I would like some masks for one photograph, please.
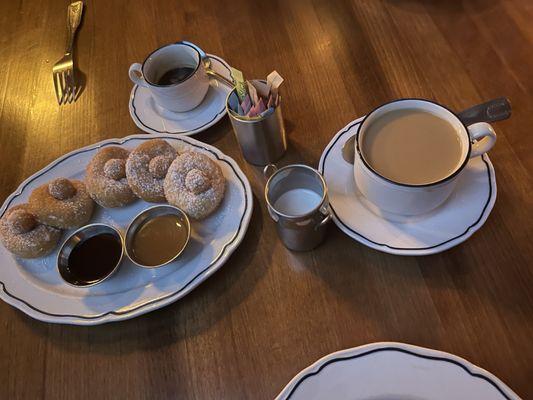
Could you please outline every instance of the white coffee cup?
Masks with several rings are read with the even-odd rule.
[[[142,64],[134,63],[129,67],[129,77],[135,84],[149,89],[155,102],[161,107],[174,112],[184,112],[192,110],[202,102],[206,95],[209,88],[209,79],[202,61],[202,52],[196,45],[186,42],[179,42],[163,46],[154,51],[146,58]],[[178,67],[189,67],[194,68],[194,72],[182,81],[166,85],[157,84],[158,80],[167,72]]]
[[[357,187],[366,199],[385,214],[389,213],[402,216],[413,216],[427,213],[442,204],[452,192],[461,174],[470,158],[480,156],[490,150],[496,142],[496,135],[493,129],[488,123],[482,122],[466,126],[461,121],[453,112],[443,106],[431,101],[420,99],[400,99],[381,105],[367,115],[359,126],[356,136],[355,145],[354,176]],[[455,127],[461,144],[462,153],[458,164],[454,171],[436,182],[428,184],[413,185],[395,182],[377,173],[365,159],[362,149],[362,144],[368,125],[390,112],[402,109],[414,109],[429,112],[447,121]]]

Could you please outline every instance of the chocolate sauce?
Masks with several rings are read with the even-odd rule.
[[[105,233],[88,238],[84,241],[77,244],[72,250],[68,258],[68,265],[66,269],[64,278],[70,283],[81,286],[95,283],[106,277],[115,268],[121,257],[122,249],[119,239],[110,233]]]

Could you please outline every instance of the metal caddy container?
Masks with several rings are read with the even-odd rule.
[[[229,105],[231,97],[237,97],[236,89],[233,89],[228,95],[226,102],[226,109],[238,142],[244,157],[246,161],[252,164],[263,166],[276,161],[283,156],[287,148],[285,129],[280,103],[272,112],[262,117],[247,117],[241,116],[234,112]],[[266,86],[266,82],[257,80],[253,83]],[[279,101],[281,104],[281,96]]]

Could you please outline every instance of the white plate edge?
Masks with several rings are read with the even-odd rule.
[[[521,398],[502,381],[490,372],[474,364],[463,358],[453,354],[442,351],[400,342],[375,342],[334,352],[324,356],[309,366],[299,372],[282,390],[275,400],[286,400],[296,384],[305,376],[310,373],[317,373],[320,368],[326,363],[333,359],[354,356],[374,350],[384,348],[395,348],[428,357],[436,357],[450,360],[461,365],[471,373],[481,375],[490,380],[495,384],[509,397],[513,400],[521,400]]]

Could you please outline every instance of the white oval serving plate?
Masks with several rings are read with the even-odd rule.
[[[278,396],[277,400],[390,400],[520,400],[518,396],[498,378],[486,371],[457,356],[439,351],[401,343],[384,342],[370,344],[333,353],[322,358],[296,375]]]
[[[69,153],[55,161],[23,182],[16,191],[7,198],[0,210],[1,217],[10,206],[26,202],[32,190],[38,186],[58,177],[84,179],[86,165],[99,149],[106,146],[118,145],[131,150],[144,141],[156,138],[163,138],[180,152],[189,149],[201,152],[217,161],[227,181],[225,198],[219,208],[205,220],[192,222],[192,234],[190,243],[179,258],[166,266],[153,270],[136,267],[129,259],[125,259],[118,272],[111,278],[96,286],[87,288],[75,288],[67,285],[61,280],[56,268],[56,258],[59,245],[49,256],[32,260],[18,259],[0,245],[0,298],[32,317],[47,322],[83,325],[92,325],[132,318],[170,304],[184,296],[219,269],[241,242],[248,227],[252,211],[252,191],[248,180],[235,161],[214,147],[187,137],[157,134],[143,134],[107,140]],[[154,204],[138,200],[132,204],[118,209],[96,208],[91,222],[103,222],[113,225],[123,233],[131,220],[142,210]]]

